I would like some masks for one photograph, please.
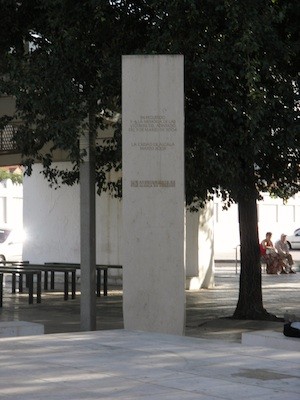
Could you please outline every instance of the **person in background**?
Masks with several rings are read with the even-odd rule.
[[[291,268],[294,263],[292,256],[289,252],[289,247],[286,241],[287,234],[281,234],[281,238],[275,244],[275,248],[277,252],[280,257],[285,263],[286,266],[285,269],[287,273],[297,273]]]
[[[265,239],[261,242],[260,247],[261,256],[263,257],[266,263],[266,272],[269,274],[275,274],[286,273],[285,270],[284,266],[285,266],[281,258],[275,249],[272,240],[271,241],[272,233],[267,231]]]

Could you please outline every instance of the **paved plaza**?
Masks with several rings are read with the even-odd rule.
[[[110,291],[109,296],[97,299],[97,332],[80,332],[80,299],[64,301],[62,291],[43,293],[42,304],[28,305],[27,295],[11,295],[8,286],[5,290],[3,307],[0,312],[1,321],[20,320],[45,324],[45,335],[0,339],[0,400],[65,399],[88,399],[201,400],[229,399],[295,400],[300,398],[300,351],[277,348],[241,345],[241,333],[259,330],[272,330],[282,334],[283,322],[249,321],[238,321],[230,319],[237,302],[239,279],[234,263],[216,263],[215,288],[186,293],[187,297],[186,337],[159,334],[124,331],[122,316],[122,292],[119,287]],[[267,310],[283,318],[284,314],[299,315],[300,293],[300,271],[296,274],[275,276],[263,274],[262,279],[264,305]]]
[[[216,263],[215,284],[214,289],[203,289],[195,291],[186,291],[186,336],[220,339],[239,343],[241,339],[241,333],[253,330],[268,329],[282,330],[282,322],[254,321],[233,320],[229,318],[233,313],[237,304],[239,285],[239,268],[236,273],[235,263],[220,262]],[[57,333],[76,332],[80,331],[80,294],[78,290],[75,300],[63,301],[63,285],[56,284],[57,291],[42,292],[42,303],[29,305],[27,294],[14,295],[10,294],[10,284],[5,289],[3,306],[0,310],[1,321],[19,320],[44,324],[46,333]],[[262,274],[263,300],[265,309],[283,319],[285,314],[300,315],[300,273],[293,275],[272,275]],[[108,296],[97,298],[97,330],[123,329],[122,299],[122,291],[120,287],[109,287]]]
[[[141,399],[146,400],[226,400],[245,399],[268,400],[299,400],[300,392],[300,354],[295,352],[257,347],[250,347],[223,341],[118,330],[80,333],[46,335],[0,340],[0,360],[1,364],[0,387],[0,400],[20,399],[25,400],[45,399],[58,400],[120,399],[125,400]]]

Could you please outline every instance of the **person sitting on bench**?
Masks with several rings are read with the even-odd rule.
[[[288,273],[297,273],[291,268],[294,263],[292,256],[289,252],[289,247],[286,241],[287,234],[281,234],[281,238],[275,244],[275,248],[277,252],[280,257],[285,263],[285,271]]]
[[[271,242],[272,233],[267,231],[265,239],[261,242],[260,247],[261,255],[264,260],[265,260],[266,264],[266,272],[269,274],[275,274],[286,273],[284,268],[284,264],[275,249],[272,240]]]

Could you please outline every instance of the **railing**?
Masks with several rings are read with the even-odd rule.
[[[238,260],[238,248],[240,248],[240,244],[235,247],[235,272],[237,275],[238,271],[238,263],[240,263],[240,256]],[[260,261],[264,272],[266,272],[266,261],[261,257]]]
[[[3,128],[5,129],[0,130],[0,153],[17,153],[19,152],[17,148],[16,144],[13,138],[14,133],[17,129],[15,126],[11,125],[7,125]]]
[[[235,248],[235,271],[237,272],[235,272],[237,275],[238,271],[238,248],[240,248],[240,244],[238,244]]]

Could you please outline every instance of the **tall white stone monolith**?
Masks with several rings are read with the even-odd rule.
[[[184,254],[184,79],[183,56],[171,55],[158,56],[124,56],[122,62],[122,138],[123,154],[123,251],[122,255],[123,271],[123,308],[125,329],[149,331],[183,335],[185,322],[185,279]]]

